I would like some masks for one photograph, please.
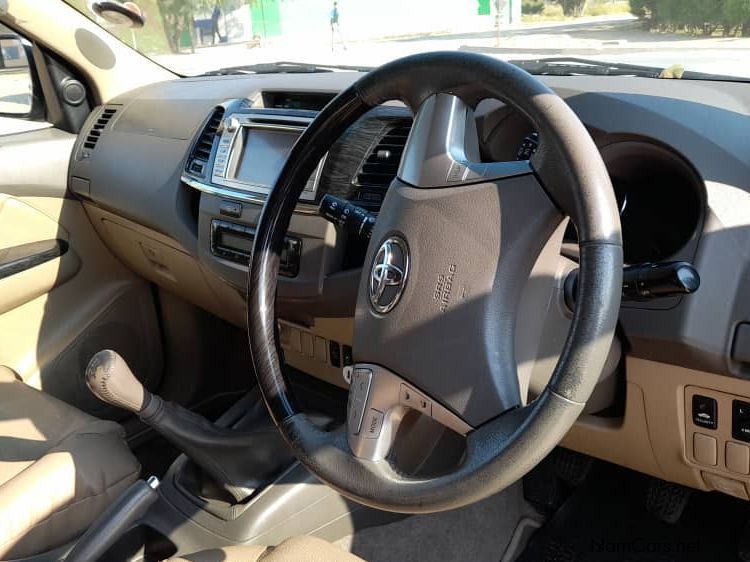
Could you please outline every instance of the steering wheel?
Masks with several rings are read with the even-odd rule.
[[[331,101],[300,136],[268,197],[258,223],[248,277],[248,325],[252,360],[262,395],[275,424],[302,463],[321,480],[353,500],[376,508],[406,513],[443,511],[476,502],[500,491],[521,478],[556,446],[579,416],[596,383],[611,343],[619,310],[622,270],[621,226],[609,176],[593,140],[571,109],[538,79],[510,64],[485,56],[461,52],[438,52],[401,58],[370,72]],[[346,427],[330,432],[318,428],[297,407],[283,372],[278,349],[275,305],[280,251],[296,202],[315,166],[341,134],[367,111],[391,99],[405,103],[416,115],[397,176],[387,192],[369,245],[355,311],[352,367]],[[519,302],[537,258],[566,214],[578,231],[580,254],[577,302],[566,341],[547,387],[534,401],[525,406],[518,378],[515,341]],[[404,414],[414,409],[466,437],[466,448],[459,465],[449,473],[431,477],[402,474],[388,457]],[[533,122],[542,142],[530,162],[481,162],[473,108],[486,97],[501,100]],[[541,338],[540,326],[530,336]]]

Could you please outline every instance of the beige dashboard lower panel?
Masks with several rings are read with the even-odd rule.
[[[244,328],[246,324],[245,305],[244,300],[240,294],[210,272],[201,267],[197,259],[192,256],[176,241],[166,236],[92,205],[87,204],[86,209],[95,228],[110,249],[130,268],[146,279],[218,316],[231,323]]]
[[[750,398],[750,381],[636,358],[629,357],[626,364],[627,382],[627,404],[624,418],[617,424],[588,416],[580,418],[561,444],[565,447],[677,483],[702,490],[708,490],[700,470],[727,475],[725,471],[710,467],[701,467],[688,458],[686,451],[686,417],[685,405],[686,387],[695,387]],[[750,486],[750,476],[732,475],[734,479]],[[732,412],[720,411],[719,416],[729,416]]]
[[[644,395],[643,390],[636,384],[628,381],[626,389],[626,408],[624,418],[604,418],[588,415],[582,415],[561,443],[565,447],[639,471],[659,477],[663,477],[653,452],[649,436]]]

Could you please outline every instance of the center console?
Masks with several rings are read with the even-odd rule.
[[[340,197],[376,212],[387,188],[393,178],[409,130],[410,114],[407,108],[382,106],[369,112],[345,132],[313,170],[306,182],[289,225],[280,258],[277,304],[281,342],[287,363],[308,374],[338,386],[346,386],[341,374],[341,367],[351,362],[352,321],[366,244],[333,225],[318,214],[319,203],[326,194]],[[247,99],[228,99],[210,110],[191,145],[181,176],[183,195],[192,202],[197,225],[197,255],[201,268],[219,278],[241,294],[247,290],[247,264],[252,251],[255,232],[263,205],[295,142],[318,113],[308,104],[292,104],[286,94],[282,104],[264,94]]]

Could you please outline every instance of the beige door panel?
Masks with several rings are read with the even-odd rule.
[[[73,249],[69,248],[67,252],[62,256],[0,280],[0,315],[39,297],[73,277],[80,268],[80,260]],[[57,239],[69,241],[68,232],[45,214],[22,201],[0,193],[0,250],[33,242]]]
[[[26,243],[57,238],[69,241],[68,231],[58,223],[56,219],[49,216],[44,212],[19,199],[0,192],[0,248],[5,248]],[[60,210],[52,210],[59,214]]]
[[[0,281],[0,364],[10,367],[28,383],[95,413],[107,414],[86,390],[81,377],[88,358],[101,346],[113,346],[125,351],[145,381],[154,384],[161,374],[162,360],[158,328],[150,287],[113,257],[96,234],[80,202],[62,197],[11,197],[0,194],[0,247],[7,247],[33,241],[61,238],[69,243],[70,249],[62,257]],[[65,170],[59,170],[64,183]]]
[[[63,197],[67,187],[67,172],[69,161],[76,138],[76,135],[49,126],[42,129],[22,133],[0,136],[0,169],[3,173],[0,177],[0,192],[12,195],[27,195]]]

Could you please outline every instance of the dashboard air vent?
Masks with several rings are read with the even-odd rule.
[[[224,107],[216,107],[206,125],[195,144],[188,160],[187,169],[190,173],[204,177],[210,157],[217,131],[220,125],[225,112]]]
[[[83,145],[85,149],[92,150],[95,148],[103,131],[117,112],[117,107],[105,106],[100,113],[84,140]]]
[[[411,120],[403,120],[391,125],[386,129],[385,133],[370,151],[362,163],[354,181],[357,188],[356,197],[357,204],[369,210],[375,210],[379,209],[386,191],[397,174],[406,141],[411,128]]]

